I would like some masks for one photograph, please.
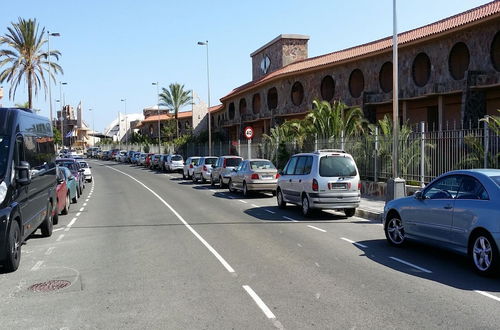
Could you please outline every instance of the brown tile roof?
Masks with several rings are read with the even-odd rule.
[[[151,115],[141,122],[143,123],[154,122],[167,120],[174,119],[174,115],[172,114],[161,114],[159,115]],[[184,111],[178,113],[178,119],[183,119],[192,117],[192,111]]]
[[[292,63],[263,77],[258,80],[249,82],[234,89],[228,94],[220,99],[223,101],[250,88],[258,86],[282,76],[289,74],[293,74],[308,70],[315,69],[345,61],[369,54],[387,50],[392,47],[392,36],[365,44],[342,50]],[[496,0],[486,4],[444,19],[415,29],[398,34],[398,45],[403,45],[439,34],[444,33],[450,30],[485,19],[492,16],[500,16],[500,1]]]
[[[213,106],[208,109],[210,113],[218,112],[219,111],[223,109],[223,104],[218,104],[220,105]]]

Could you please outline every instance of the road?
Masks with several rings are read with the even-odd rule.
[[[354,217],[347,219],[340,213],[322,212],[312,219],[303,219],[295,206],[280,211],[271,195],[254,195],[250,199],[221,189],[182,180],[179,174],[166,174],[115,162],[91,161],[94,181],[86,187],[83,197],[71,207],[69,215],[62,217],[51,238],[32,237],[24,244],[20,268],[14,273],[0,275],[0,293],[2,304],[2,329],[77,329],[81,328],[120,329],[307,329],[372,328],[377,329],[468,328],[497,328],[500,323],[500,280],[477,277],[470,269],[465,258],[415,243],[404,249],[393,248],[386,243],[381,224]],[[36,292],[30,286],[55,280],[64,288],[48,292]]]

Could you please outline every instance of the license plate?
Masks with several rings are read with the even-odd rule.
[[[345,190],[347,188],[347,184],[345,183],[328,183],[329,189],[332,190]]]
[[[271,175],[262,175],[261,178],[264,179],[271,179],[274,177]]]

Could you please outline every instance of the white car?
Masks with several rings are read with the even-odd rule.
[[[193,181],[193,182],[197,182],[199,180],[203,183],[204,183],[209,180],[210,180],[211,175],[212,167],[217,161],[218,157],[212,157],[208,156],[210,157],[201,157],[199,160],[198,165],[194,168],[192,177]]]
[[[183,179],[191,179],[193,174],[194,168],[195,167],[196,167],[201,157],[197,156],[192,156],[194,157],[190,157],[184,162],[183,169]]]
[[[88,164],[87,162],[83,161],[78,161],[80,165],[80,166],[84,171],[83,173],[85,181],[90,182],[92,182],[93,178],[92,177],[91,168]]]
[[[170,155],[166,155],[163,159],[164,159],[163,169],[164,168],[166,172],[181,172],[183,169],[184,164],[182,156],[177,154],[168,154]]]

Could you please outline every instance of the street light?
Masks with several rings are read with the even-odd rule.
[[[209,109],[210,109],[210,88],[209,67],[209,59],[208,44],[208,40],[204,41],[206,42],[199,41],[197,44],[201,46],[206,46],[206,50],[207,70],[207,76],[208,96],[207,95],[208,102],[208,106],[207,110],[208,116],[208,127],[209,147],[209,153],[210,157],[212,155],[211,150],[212,146],[211,145],[211,117]]]
[[[94,116],[94,112],[93,110],[95,109],[89,108],[88,111],[90,111],[92,114],[92,132],[93,130],[92,135],[93,139],[92,139],[93,141],[92,146],[95,147],[95,133]]]
[[[62,92],[62,86],[69,84],[66,82],[61,82],[60,80],[59,84],[60,88],[60,102],[62,102],[61,113],[61,139],[63,149],[64,147],[64,128],[63,124],[64,120],[64,114],[65,98]]]
[[[121,102],[124,102],[125,112],[125,131],[126,138],[125,142],[127,146],[127,151],[128,149],[128,130],[127,113],[127,99],[125,98],[126,99],[121,99]]]
[[[51,58],[50,45],[50,36],[57,37],[61,36],[60,35],[59,33],[51,33],[47,30],[47,34],[48,62],[48,76],[49,94],[49,98],[50,116],[50,120],[52,125],[53,115],[52,106],[51,87],[51,63],[50,56]]]
[[[160,105],[159,86],[159,82],[153,82],[152,85],[156,85],[157,93],[157,104],[158,122],[158,141],[159,153],[161,153],[161,140],[160,121]]]

